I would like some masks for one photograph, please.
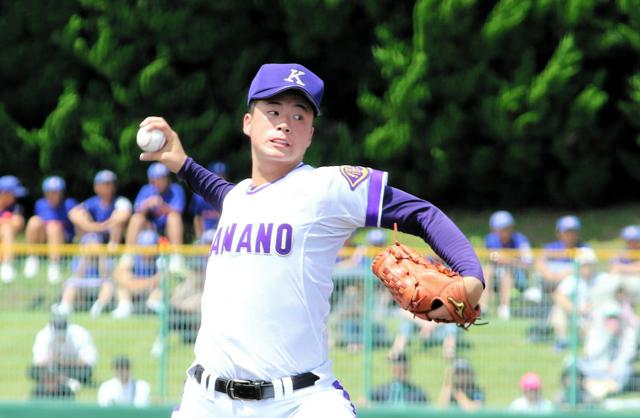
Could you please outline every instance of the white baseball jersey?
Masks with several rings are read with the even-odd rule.
[[[366,168],[348,166],[315,168],[301,164],[284,177],[252,189],[250,178],[239,183],[225,196],[222,214],[211,248],[202,300],[202,324],[195,346],[195,364],[202,364],[211,374],[223,377],[270,380],[312,371],[321,376],[332,373],[328,357],[327,320],[330,310],[329,300],[333,288],[332,271],[340,248],[356,228],[366,226],[379,226],[383,193],[387,177],[386,173]]]

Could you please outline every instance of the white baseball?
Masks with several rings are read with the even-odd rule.
[[[166,141],[165,134],[161,131],[156,129],[149,131],[145,130],[147,129],[143,127],[138,130],[136,139],[138,145],[143,151],[148,152],[155,152],[161,149],[165,145]]]

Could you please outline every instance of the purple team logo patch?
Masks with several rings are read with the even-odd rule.
[[[366,180],[370,174],[371,170],[370,169],[358,166],[341,166],[340,171],[341,173],[349,183],[351,190],[353,190]]]

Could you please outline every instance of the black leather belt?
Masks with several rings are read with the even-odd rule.
[[[250,380],[232,379],[216,378],[214,389],[219,392],[227,394],[232,399],[247,399],[256,400],[272,398],[275,397],[273,383],[269,381],[257,380],[254,381]],[[301,389],[313,385],[320,377],[311,372],[307,372],[291,377],[293,390]],[[194,371],[194,376],[197,382],[201,384],[204,367],[200,365],[196,365]],[[208,376],[204,386],[208,389],[210,382]]]

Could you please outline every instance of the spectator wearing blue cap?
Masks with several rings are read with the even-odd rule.
[[[493,296],[493,292],[499,292],[499,304],[497,310],[498,316],[503,319],[508,319],[510,315],[510,302],[511,292],[514,286],[522,292],[528,287],[528,278],[527,271],[530,267],[532,262],[532,255],[529,240],[524,234],[514,231],[515,221],[510,212],[502,210],[491,214],[489,224],[491,231],[485,238],[485,246],[489,251],[489,262],[485,267],[485,279],[487,283],[486,288],[488,292],[484,292],[483,299],[489,299]]]
[[[49,243],[49,252],[48,279],[50,283],[55,284],[61,280],[60,255],[57,245],[71,242],[74,237],[74,227],[68,216],[70,210],[78,204],[75,198],[65,197],[66,184],[64,179],[58,176],[46,177],[42,184],[44,196],[36,201],[34,214],[27,223],[26,230],[26,242],[30,244]],[[29,256],[26,261],[24,273],[27,278],[32,278],[38,273],[39,261],[36,256]]]
[[[618,277],[621,284],[634,302],[640,301],[640,225],[628,225],[621,230],[620,237],[625,242],[625,248],[611,260],[610,272]]]
[[[121,242],[126,224],[132,214],[132,205],[129,199],[117,195],[117,177],[115,173],[109,170],[101,170],[94,176],[94,189],[95,195],[76,206],[70,211],[69,216],[75,227],[78,234],[94,233],[101,243],[117,244]]]
[[[206,201],[199,194],[193,193],[189,208],[190,212],[193,217],[193,222],[195,238],[195,242],[200,242],[203,235],[206,231],[215,231],[217,227],[221,214],[221,208],[214,207],[212,204]],[[224,180],[227,174],[227,164],[220,161],[214,161],[207,166],[207,169]]]
[[[170,173],[166,166],[160,163],[152,163],[147,170],[148,183],[141,188],[134,202],[134,213],[129,222],[126,239],[126,245],[134,245],[141,230],[152,227],[161,235],[166,236],[172,245],[179,245],[183,243],[183,225],[182,214],[185,208],[185,194],[183,189],[179,184],[170,182]],[[170,260],[169,267],[172,272],[180,271],[182,265],[182,259],[175,253]]]
[[[581,223],[578,217],[573,215],[568,215],[559,218],[556,223],[556,232],[557,240],[543,246],[544,251],[536,264],[537,270],[542,280],[542,289],[548,292],[553,291],[559,282],[568,276],[572,275],[575,269],[570,252],[578,248],[590,247],[580,240]]]
[[[0,176],[0,242],[3,246],[2,264],[0,266],[0,279],[5,283],[11,283],[15,278],[16,273],[13,264],[13,244],[15,240],[15,236],[23,229],[25,223],[23,206],[16,199],[23,197],[27,194],[27,190],[22,186],[18,178],[11,175]]]
[[[122,257],[114,271],[114,279],[116,283],[118,304],[112,313],[113,317],[117,319],[125,318],[131,315],[134,309],[134,297],[146,300],[146,307],[153,312],[159,313],[162,309],[162,292],[160,286],[160,274],[157,267],[157,250],[150,249],[146,251],[141,251],[133,256],[128,254]],[[137,236],[136,245],[142,247],[156,247],[159,242],[159,236],[154,229],[143,229]]]

